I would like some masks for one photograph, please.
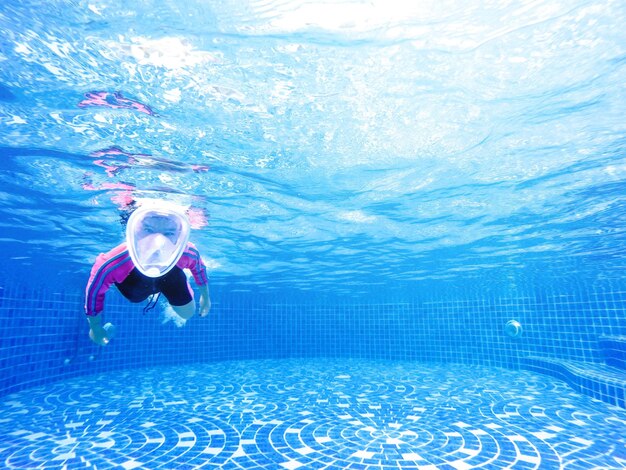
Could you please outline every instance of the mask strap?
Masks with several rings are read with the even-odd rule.
[[[150,296],[146,305],[143,309],[143,313],[144,315],[148,312],[152,310],[156,307],[160,294],[160,292],[157,293]]]

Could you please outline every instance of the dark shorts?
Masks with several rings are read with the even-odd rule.
[[[157,278],[153,278],[143,275],[135,267],[122,283],[115,283],[122,295],[132,302],[141,302],[145,300],[150,296],[159,292],[164,295],[172,306],[180,306],[188,304],[193,299],[190,287],[188,283],[187,278],[182,269],[175,267],[163,276]]]

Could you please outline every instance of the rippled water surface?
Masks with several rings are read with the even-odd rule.
[[[452,1],[401,2],[209,1],[126,1],[104,0],[40,2],[11,0],[0,3],[0,249],[3,265],[17,273],[43,265],[67,278],[84,279],[95,254],[121,241],[120,210],[130,198],[162,197],[193,206],[196,228],[192,237],[206,257],[214,283],[235,283],[243,288],[317,290],[333,294],[395,291],[438,283],[446,285],[507,286],[536,281],[567,282],[571,277],[590,281],[617,278],[623,268],[626,161],[624,133],[626,41],[626,5],[620,1],[494,1],[481,6]]]

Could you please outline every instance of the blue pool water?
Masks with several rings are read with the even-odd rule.
[[[11,395],[1,402],[0,428],[5,438],[0,454],[6,468],[161,468],[394,469],[401,468],[434,469],[506,468],[527,469],[560,468],[618,468],[626,465],[625,437],[626,411],[612,409],[572,391],[561,382],[533,374],[493,368],[353,360],[290,360],[224,362],[212,365],[156,368],[84,377]]]
[[[626,130],[625,126],[626,6],[623,1],[496,0],[488,4],[443,0],[232,1],[4,0],[0,12],[0,468],[186,468],[223,466],[229,468],[616,468],[626,467],[626,262]],[[127,302],[114,288],[107,293],[104,320],[116,325],[117,336],[103,349],[90,342],[84,314],[84,289],[96,256],[124,240],[122,221],[135,200],[161,199],[189,207],[192,237],[208,268],[213,307],[209,317],[178,322],[162,298],[152,311]],[[518,322],[521,334],[511,337],[510,322]]]

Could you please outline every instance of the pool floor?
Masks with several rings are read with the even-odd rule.
[[[182,469],[186,468],[349,469],[434,469],[509,468],[522,469],[581,468],[626,468],[626,411],[578,394],[561,381],[529,372],[472,366],[337,359],[289,359],[227,362],[131,370],[76,378],[24,391],[0,398],[0,468],[63,468]]]

